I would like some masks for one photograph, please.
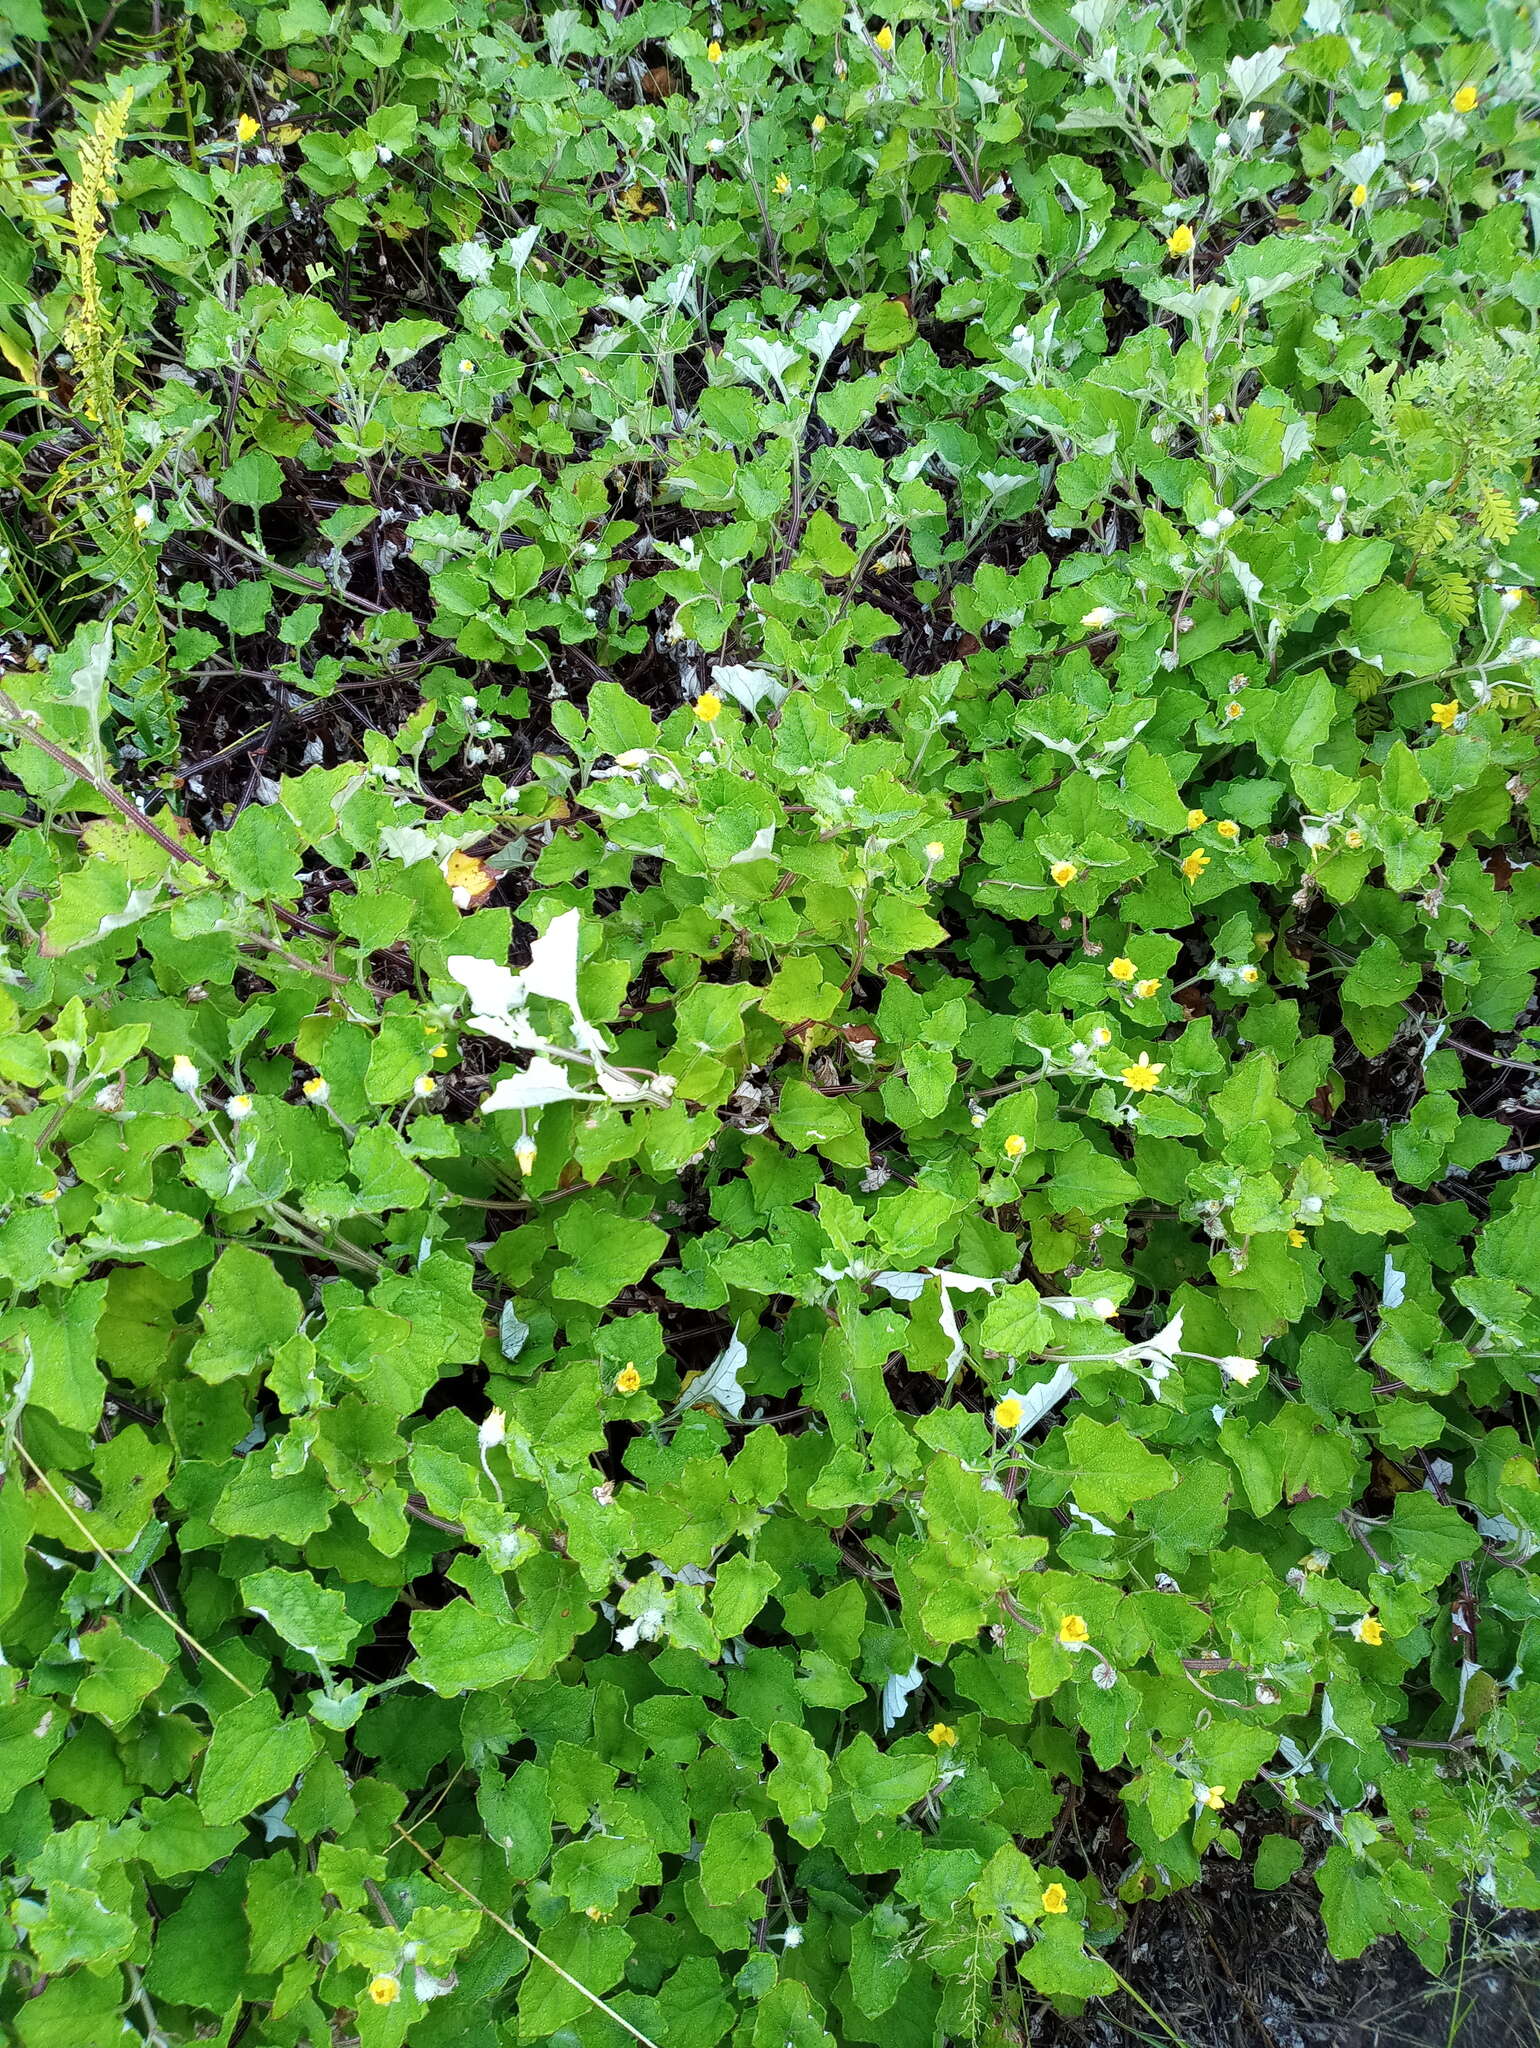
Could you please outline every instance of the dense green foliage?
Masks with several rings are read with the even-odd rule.
[[[1207,1855],[1315,1886],[1339,1955],[1395,1929],[1436,1962],[1465,1888],[1540,1905],[1530,1783],[1539,1723],[1537,1310],[1534,724],[1540,31],[1525,10],[1457,0],[1164,5],[917,0],[865,21],[824,0],[698,17],[676,0],[543,16],[480,0],[60,10],[14,3],[0,270],[6,508],[0,1326],[0,1839],[8,1870],[0,2024],[26,2048],[231,2041],[462,2048],[533,2042],[753,2048],[1016,2039],[1035,2006],[1109,1992],[1128,1907],[1193,1884]]]

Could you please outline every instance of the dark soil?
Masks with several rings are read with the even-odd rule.
[[[1312,1886],[1298,1882],[1270,1895],[1255,1893],[1244,1870],[1216,1869],[1195,1889],[1142,1909],[1109,1959],[1145,2004],[1125,1994],[1097,2002],[1077,2019],[1032,2012],[1025,2035],[1009,2029],[1011,2048],[1292,2048],[1540,2048],[1540,1914],[1471,1911],[1456,1925],[1448,1970],[1434,1978],[1401,1941],[1383,1940],[1356,1962],[1338,1963],[1327,1954]]]

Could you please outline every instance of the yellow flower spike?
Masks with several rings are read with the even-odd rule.
[[[260,133],[260,125],[250,114],[241,114],[235,123],[235,132],[238,143],[244,146],[254,141]]]
[[[1147,1053],[1142,1053],[1134,1064],[1121,1069],[1121,1077],[1127,1087],[1135,1092],[1148,1092],[1154,1090],[1164,1069],[1164,1063],[1151,1063]]]
[[[1352,1632],[1356,1639],[1371,1647],[1381,1647],[1386,1639],[1383,1624],[1372,1614],[1363,1617],[1353,1624]]]
[[[1008,1159],[1014,1160],[1022,1157],[1028,1148],[1024,1136],[1018,1133],[1010,1133],[1003,1142],[1003,1151]]]
[[[1195,247],[1196,238],[1192,227],[1184,223],[1177,226],[1166,239],[1166,246],[1170,255],[1177,258],[1188,255]]]
[[[875,47],[885,53],[891,52],[894,46],[894,35],[891,26],[884,24],[873,38]]]
[[[1205,1789],[1202,1799],[1203,1807],[1216,1812],[1222,1810],[1226,1802],[1226,1791],[1224,1786],[1216,1785]]]
[[[1304,1232],[1296,1227],[1289,1230],[1287,1234],[1287,1241],[1291,1247],[1300,1248],[1306,1244],[1307,1240]]]
[[[694,709],[696,717],[702,722],[709,725],[715,722],[720,715],[723,707],[721,698],[714,692],[708,690],[702,693],[695,703]]]
[[[1057,1638],[1060,1645],[1068,1649],[1078,1649],[1090,1641],[1090,1632],[1084,1617],[1074,1612],[1061,1616],[1057,1632]]]
[[[1454,111],[1461,114],[1467,114],[1474,111],[1479,103],[1479,94],[1476,88],[1466,84],[1455,91],[1452,97],[1451,104]]]
[[[1138,981],[1134,986],[1134,995],[1141,999],[1149,999],[1156,995],[1162,985],[1160,978],[1150,977]]]
[[[616,1376],[614,1382],[614,1391],[619,1394],[628,1396],[640,1390],[642,1383],[641,1375],[633,1363],[628,1363]]]
[[[992,1417],[995,1427],[1003,1431],[1014,1430],[1021,1422],[1025,1412],[1023,1403],[1015,1395],[1008,1395],[995,1406]]]
[[[1240,826],[1235,821],[1226,819],[1218,822],[1215,828],[1217,835],[1226,840],[1233,841],[1238,839],[1240,835]]]
[[[1366,204],[1369,196],[1367,187],[1360,182],[1354,186],[1349,195],[1349,203],[1352,208],[1359,209]]]
[[[1048,1885],[1041,1894],[1041,1903],[1043,1911],[1050,1915],[1057,1915],[1066,1913],[1068,1909],[1068,1895],[1064,1886],[1057,1881]]]
[[[815,136],[823,133],[827,126],[827,117],[821,112],[814,116],[810,125],[811,131]]]
[[[1125,956],[1119,956],[1110,962],[1108,968],[1109,975],[1118,982],[1125,983],[1131,982],[1135,978],[1137,970],[1133,961]]]
[[[721,43],[714,38],[708,44],[706,53],[708,61],[713,64],[719,64],[723,57],[723,51]]]
[[[1186,823],[1189,830],[1199,830],[1207,821],[1207,814],[1200,808],[1194,808],[1188,811]]]
[[[1200,848],[1194,848],[1181,862],[1181,872],[1190,883],[1195,882],[1210,863],[1210,856]]]
[[[1076,864],[1066,859],[1053,863],[1050,869],[1051,878],[1057,886],[1064,887],[1073,882],[1080,871]]]
[[[956,1730],[948,1724],[939,1721],[927,1731],[927,1738],[933,1746],[950,1748],[957,1746],[958,1738]]]
[[[395,1975],[387,1973],[378,1973],[371,1979],[368,1989],[369,1998],[375,2005],[383,2007],[394,2004],[400,1998],[400,1983]]]
[[[1461,707],[1457,699],[1436,703],[1431,707],[1430,716],[1431,722],[1442,730],[1447,731],[1451,729],[1460,715]]]

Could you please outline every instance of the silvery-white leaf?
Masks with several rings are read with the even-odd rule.
[[[561,1003],[574,1012],[578,1011],[577,985],[580,913],[575,907],[559,914],[533,943],[529,963],[522,971],[521,980],[528,991]]]
[[[900,1300],[908,1301],[917,1300],[930,1274],[922,1272],[905,1272],[889,1270],[879,1272],[872,1276],[874,1284],[881,1286]]]
[[[518,234],[507,239],[503,245],[502,256],[520,277],[539,235],[539,226],[533,225]],[[546,16],[548,29],[552,17]]]
[[[1386,1254],[1382,1279],[1382,1304],[1385,1309],[1393,1309],[1402,1305],[1405,1297],[1406,1274],[1395,1266],[1392,1255]]]
[[[907,1710],[908,1698],[924,1684],[920,1665],[917,1660],[907,1674],[892,1676],[884,1682],[881,1699],[883,1732],[888,1733]]]
[[[798,335],[821,364],[825,362],[858,319],[861,309],[859,300],[822,308],[810,330],[807,319],[798,324]]]
[[[777,828],[773,825],[766,825],[757,831],[749,846],[730,856],[727,866],[750,863],[767,858],[773,853]]]
[[[1249,565],[1228,548],[1225,553],[1226,564],[1236,579],[1247,601],[1254,604],[1261,596],[1263,591],[1263,583]]]
[[[788,686],[767,670],[734,664],[712,667],[712,686],[717,693],[730,699],[752,713],[765,701],[776,707],[784,700],[788,692]]]
[[[709,1403],[721,1408],[735,1419],[741,1418],[746,1397],[739,1384],[739,1376],[747,1360],[746,1347],[735,1331],[731,1340],[715,1361],[702,1372],[681,1395],[672,1412],[676,1415],[692,1407]]]
[[[521,1353],[530,1334],[530,1327],[521,1320],[516,1311],[512,1299],[504,1305],[499,1322],[499,1340],[503,1358],[510,1363],[515,1362]]]
[[[504,1079],[482,1102],[483,1115],[508,1110],[525,1111],[568,1100],[596,1101],[602,1099],[572,1087],[564,1071],[553,1062],[537,1056],[524,1072]]]
[[[772,337],[751,334],[738,337],[724,352],[732,362],[763,389],[765,380],[761,373],[766,373],[779,387],[787,370],[801,360],[801,351]]]
[[[470,994],[473,1015],[477,1018],[505,1018],[512,1012],[524,1007],[525,991],[521,980],[505,964],[473,956],[456,955],[448,958],[446,965],[449,975]]]
[[[1227,67],[1229,79],[1242,109],[1266,92],[1282,77],[1288,54],[1284,47],[1271,46],[1251,56],[1231,58]]]

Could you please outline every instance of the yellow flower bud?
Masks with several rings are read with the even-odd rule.
[[[1189,254],[1195,246],[1196,237],[1192,228],[1184,223],[1177,226],[1166,239],[1166,246],[1171,256],[1179,258]]]

